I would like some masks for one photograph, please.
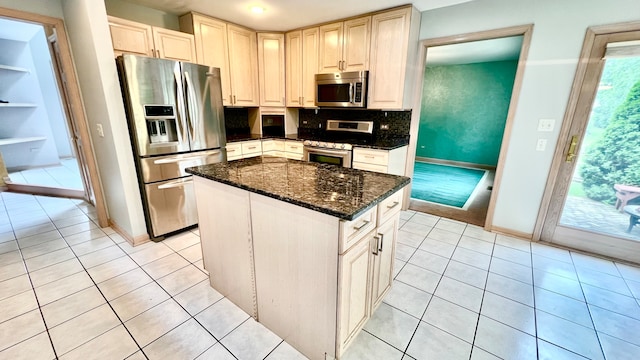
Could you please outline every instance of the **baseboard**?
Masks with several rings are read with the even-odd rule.
[[[6,185],[8,191],[12,192],[29,194],[50,196],[70,198],[79,199],[85,199],[85,192],[82,190],[77,190],[65,188],[60,188],[36,185],[19,184],[8,182]]]
[[[529,233],[521,232],[505,228],[495,226],[491,226],[489,231],[505,235],[515,237],[527,240],[532,241],[533,237],[533,234]]]
[[[134,247],[150,241],[150,238],[148,234],[139,235],[135,237],[130,234],[124,230],[116,223],[113,220],[109,219],[109,224],[112,229],[117,233],[123,237],[128,243]]]
[[[419,162],[425,162],[438,164],[470,168],[474,168],[479,169],[494,171],[496,170],[496,166],[489,165],[464,162],[446,160],[434,158],[420,157],[416,157],[415,160]]]

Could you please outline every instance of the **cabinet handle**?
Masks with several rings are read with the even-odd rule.
[[[236,97],[237,96],[233,95],[233,104],[237,103],[236,102]]]
[[[370,158],[371,159],[375,158],[375,156],[367,155],[363,156],[366,158]]]
[[[256,149],[256,146],[250,146],[252,147],[248,147],[248,149]]]
[[[152,55],[152,57],[155,57],[155,50],[154,49],[150,49],[150,51]]]
[[[355,231],[356,230],[360,230],[364,227],[370,223],[370,221],[368,220],[363,220],[363,223],[362,224],[358,226],[354,226]]]
[[[373,237],[376,241],[374,245],[374,248],[372,252],[373,255],[378,255],[379,253],[379,246],[378,246],[380,239],[378,236],[375,236]]]
[[[380,233],[378,233],[380,241],[379,243],[378,252],[382,252],[383,250],[383,246],[384,234]]]
[[[160,50],[156,50],[157,54],[157,57],[160,58],[161,58]]]
[[[394,201],[392,205],[387,205],[387,209],[391,209],[397,206],[398,204],[399,206],[399,202],[398,201]]]

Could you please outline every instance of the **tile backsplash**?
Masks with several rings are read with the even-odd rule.
[[[409,137],[411,118],[411,110],[401,111],[388,111],[372,110],[350,109],[322,109],[298,109],[299,123],[298,133],[302,135],[322,136],[325,130],[326,120],[330,119],[343,120],[366,120],[374,122],[374,131],[373,135],[377,139]],[[249,115],[249,108],[230,108],[224,107],[225,123],[225,127],[227,136],[246,134],[250,134]],[[389,129],[382,130],[383,124]]]
[[[376,139],[409,137],[411,118],[411,110],[401,111],[391,111],[348,109],[299,109],[299,133],[313,135],[322,135],[327,119],[342,120],[366,120],[374,122],[374,135]],[[381,130],[381,125],[387,125],[389,129]]]
[[[248,108],[230,108],[224,107],[225,127],[227,136],[246,134],[250,134],[250,128],[249,121]]]

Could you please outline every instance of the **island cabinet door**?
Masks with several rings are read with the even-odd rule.
[[[374,237],[377,242],[377,251],[374,251],[372,264],[371,313],[374,313],[391,287],[393,280],[393,267],[395,248],[399,218],[399,212],[380,226],[378,228]]]
[[[370,315],[370,288],[372,251],[377,242],[374,238],[375,232],[371,232],[363,238],[355,245],[344,254],[339,257],[339,276],[340,282],[338,296],[338,346],[337,353],[341,355],[355,337],[368,319]]]

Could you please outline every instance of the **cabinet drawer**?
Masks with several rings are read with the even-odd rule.
[[[339,254],[343,254],[345,252],[362,238],[366,234],[376,227],[377,213],[377,207],[373,207],[355,219],[350,221],[341,220],[340,229]]]
[[[276,151],[285,151],[285,142],[281,140],[263,140],[262,143],[262,150],[263,152]]]
[[[285,151],[288,152],[302,155],[303,153],[303,144],[302,142],[294,141],[285,141]]]
[[[242,148],[241,143],[230,143],[226,145],[227,159],[228,160],[234,160],[238,159],[242,157]]]
[[[389,152],[385,150],[355,148],[353,152],[353,162],[359,162],[387,166],[388,164]]]
[[[387,173],[388,168],[384,165],[378,165],[366,163],[358,162],[353,162],[352,167],[355,169],[364,170],[383,173]]]
[[[242,153],[244,157],[247,157],[247,155],[253,155],[257,153],[262,153],[262,148],[260,139],[256,141],[251,141],[243,142],[241,143],[242,149]]]
[[[393,194],[389,197],[378,204],[377,217],[377,226],[379,226],[386,222],[389,219],[399,212],[402,206],[403,191],[401,190]]]

